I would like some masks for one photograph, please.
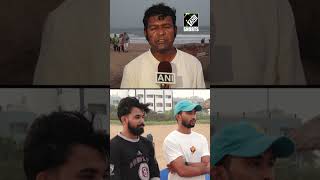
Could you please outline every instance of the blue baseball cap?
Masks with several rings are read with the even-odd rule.
[[[275,157],[282,158],[290,156],[295,150],[295,146],[294,142],[290,139],[286,137],[276,137],[268,136],[258,130],[246,122],[241,122],[226,127],[220,132],[213,136],[211,147],[211,164],[215,165],[227,155],[235,156],[240,157],[253,157],[258,156],[264,153],[267,149],[271,148],[272,152]]]
[[[187,100],[183,100],[179,101],[175,106],[174,111],[174,115],[175,117],[178,113],[182,112],[186,112],[194,110],[199,111],[203,110],[202,109],[202,107],[198,104],[192,103],[191,101]]]

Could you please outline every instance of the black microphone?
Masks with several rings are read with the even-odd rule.
[[[172,67],[170,62],[164,61],[165,62],[160,62],[158,66],[158,72],[156,72],[156,83],[159,84],[161,89],[169,89],[170,87],[170,85],[175,84],[175,75],[176,74],[172,73]]]

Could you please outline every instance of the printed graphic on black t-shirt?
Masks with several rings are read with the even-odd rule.
[[[159,167],[155,159],[154,150],[152,143],[142,136],[138,142],[133,142],[126,140],[119,136],[115,136],[111,141],[111,146],[110,169],[110,176],[112,180],[148,180],[153,177],[160,177]]]

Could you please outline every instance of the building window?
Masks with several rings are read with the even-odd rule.
[[[13,133],[21,134],[25,134],[27,131],[28,127],[28,123],[24,122],[12,122],[14,123],[10,123],[10,131]]]
[[[171,107],[171,103],[166,103],[166,107]]]
[[[139,99],[143,98],[143,94],[138,94],[137,97]]]
[[[147,103],[151,105],[149,106],[152,107],[154,106],[153,103]]]
[[[158,103],[157,102],[156,107],[163,107],[163,104],[162,103]]]
[[[171,95],[166,95],[167,100],[168,99],[171,99]]]
[[[147,97],[148,98],[153,98],[153,95],[148,94]]]
[[[156,95],[156,98],[163,98],[163,96],[161,95]]]

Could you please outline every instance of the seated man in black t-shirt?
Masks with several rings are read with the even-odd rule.
[[[150,111],[149,107],[148,109],[149,104],[143,104],[139,102],[139,100],[133,97],[127,97],[120,100],[118,107],[118,117],[122,124],[123,128],[121,132],[111,140],[110,173],[111,179],[116,180],[120,179],[125,180],[139,180],[160,179],[160,174],[158,164],[155,158],[155,154],[152,142],[141,136],[140,136],[144,131],[144,115]]]

